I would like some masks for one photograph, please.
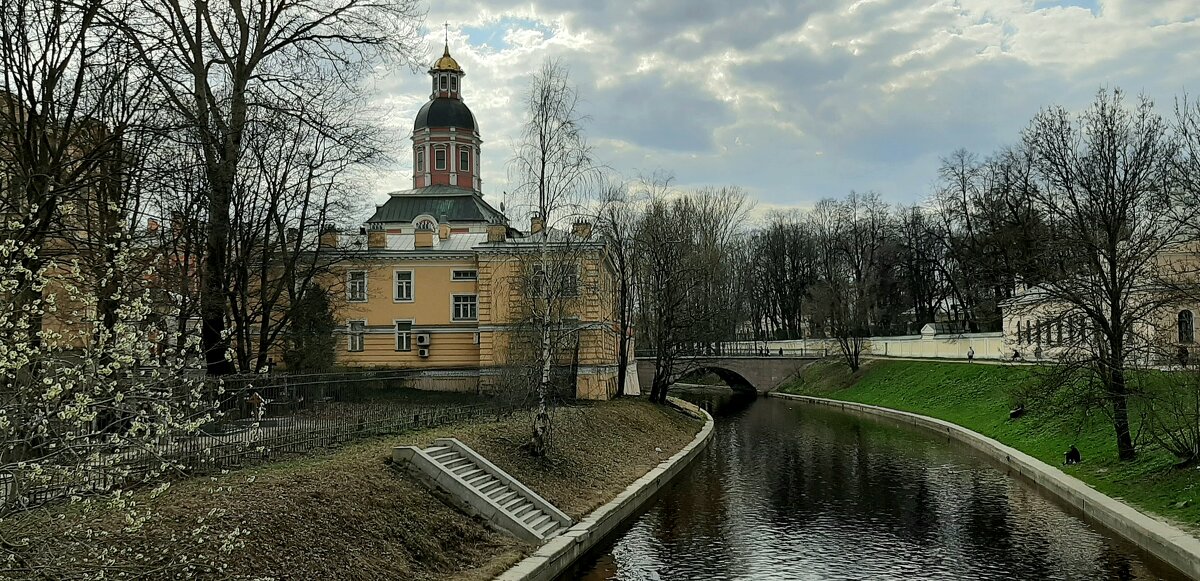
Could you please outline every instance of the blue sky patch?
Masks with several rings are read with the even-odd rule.
[[[462,32],[466,34],[471,45],[479,47],[484,46],[497,50],[503,50],[510,47],[504,38],[509,30],[537,30],[548,38],[554,35],[552,29],[541,22],[532,19],[524,18],[504,17],[496,21],[480,27],[463,27]]]
[[[1059,7],[1080,7],[1089,10],[1093,15],[1098,16],[1101,11],[1098,0],[1037,0],[1035,3],[1035,8]]]

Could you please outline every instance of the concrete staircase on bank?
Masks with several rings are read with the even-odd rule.
[[[422,449],[412,446],[394,447],[393,461],[447,496],[466,512],[484,519],[493,527],[528,542],[540,544],[564,531],[573,524],[572,520],[558,509],[457,439],[443,438],[435,441],[432,446]]]

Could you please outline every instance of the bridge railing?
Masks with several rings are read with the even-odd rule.
[[[829,356],[829,350],[825,348],[769,348],[761,346],[756,347],[744,345],[719,345],[708,348],[700,348],[684,352],[681,356],[688,357],[702,358],[709,357],[713,358],[728,357],[780,357],[803,358],[823,358]],[[651,350],[636,350],[635,355],[639,358],[654,358],[655,352]]]

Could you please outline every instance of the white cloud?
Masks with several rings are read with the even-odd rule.
[[[911,203],[927,194],[940,157],[961,146],[985,154],[1012,141],[1038,108],[1053,104],[1082,109],[1101,86],[1120,86],[1131,92],[1144,92],[1165,104],[1182,91],[1200,92],[1200,4],[1190,0],[1109,0],[1057,2],[1018,0],[783,1],[661,0],[634,3],[557,0],[478,2],[452,0],[432,5],[428,22],[451,21],[450,50],[467,71],[465,93],[485,140],[483,159],[484,190],[493,201],[508,187],[506,164],[522,122],[521,96],[532,72],[547,58],[559,58],[570,67],[591,120],[588,131],[601,159],[626,176],[665,167],[683,184],[734,184],[743,186],[767,207],[805,206],[822,197],[872,188],[891,201]],[[397,70],[379,83],[379,102],[391,111],[383,123],[396,131],[397,165],[379,178],[379,192],[408,187],[408,135],[413,117],[428,95],[427,77]],[[436,25],[427,39],[440,50],[443,30]]]

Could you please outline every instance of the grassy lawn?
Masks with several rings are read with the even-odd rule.
[[[294,459],[244,469],[216,478],[196,478],[176,483],[159,498],[138,495],[152,510],[152,519],[140,533],[123,532],[117,513],[85,512],[76,505],[56,506],[0,522],[0,539],[26,538],[41,549],[34,562],[47,566],[45,577],[81,577],[51,573],[61,567],[77,571],[98,539],[63,538],[62,524],[88,519],[105,546],[127,550],[129,555],[150,555],[149,561],[122,570],[145,572],[151,567],[179,564],[178,541],[205,518],[214,533],[245,529],[245,546],[224,554],[212,546],[191,552],[204,566],[187,578],[214,579],[282,578],[291,579],[490,579],[529,553],[532,547],[491,529],[443,503],[419,482],[387,465],[393,445],[425,445],[440,437],[458,437],[575,518],[612,499],[630,483],[692,440],[701,423],[675,410],[632,399],[565,407],[555,416],[553,456],[549,460],[533,459],[520,449],[532,426],[529,415],[520,413],[502,421],[448,426],[364,441]],[[25,578],[8,571],[0,561],[0,578]],[[165,578],[169,574],[164,569],[147,575],[151,578]],[[215,518],[207,516],[212,509],[225,512]],[[211,567],[223,562],[223,572]]]
[[[780,391],[871,404],[931,416],[961,425],[1030,454],[1050,464],[1061,467],[1064,453],[1073,443],[1082,451],[1083,463],[1061,468],[1106,494],[1175,522],[1194,533],[1200,530],[1200,469],[1173,469],[1174,456],[1143,442],[1135,462],[1117,461],[1115,433],[1105,417],[1061,416],[1030,408],[1021,419],[1009,420],[1013,390],[1026,382],[1037,381],[1032,367],[936,362],[872,360],[852,376],[841,362],[818,362]]]

